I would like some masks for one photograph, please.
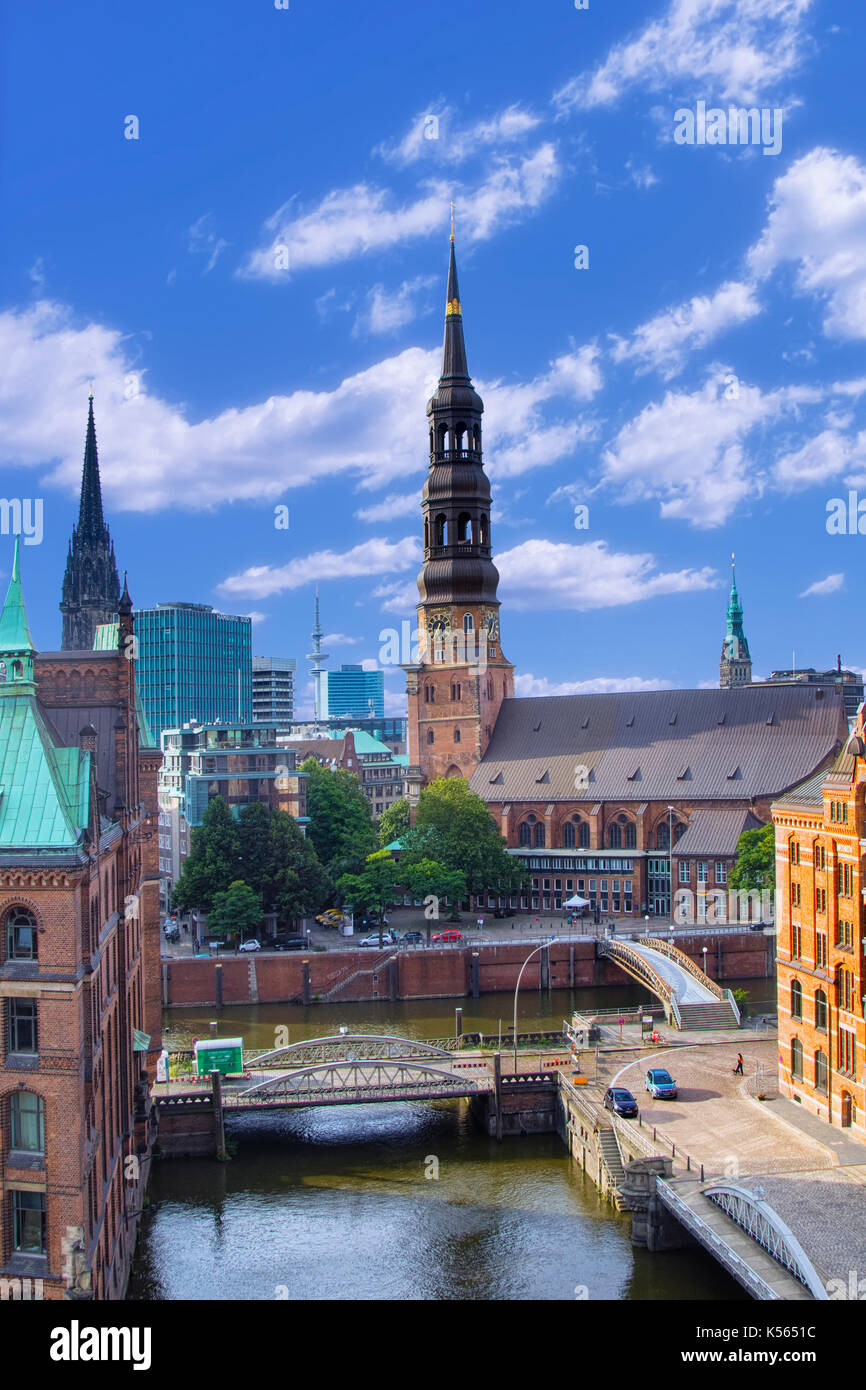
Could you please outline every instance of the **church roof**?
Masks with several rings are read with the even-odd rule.
[[[18,538],[16,538],[12,575],[0,618],[0,659],[5,661],[4,681],[0,681],[0,852],[71,849],[79,844],[89,819],[90,754],[80,748],[76,734],[65,747],[39,705],[32,677],[32,659],[35,651],[29,629],[20,578]],[[16,676],[12,657],[23,657]]]
[[[678,858],[705,855],[727,855],[732,857],[736,854],[740,835],[747,830],[761,828],[762,822],[744,806],[726,808],[700,807],[691,815],[687,829],[674,846],[674,855]]]
[[[807,777],[834,753],[848,733],[841,696],[824,688],[820,699],[815,687],[768,687],[762,685],[720,690],[685,690],[509,699],[503,702],[489,746],[471,781],[471,788],[488,801],[577,801],[702,800],[741,801],[779,794]]]

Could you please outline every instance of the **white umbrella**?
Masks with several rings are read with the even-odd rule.
[[[564,902],[564,907],[569,908],[580,908],[587,907],[591,905],[589,901],[577,895],[575,895]]]

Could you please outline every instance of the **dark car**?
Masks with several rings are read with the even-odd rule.
[[[619,1087],[610,1087],[605,1092],[603,1102],[604,1107],[623,1117],[634,1118],[638,1117],[638,1107],[634,1097],[629,1090]]]
[[[422,932],[415,930],[405,932],[401,938],[401,941],[408,944],[418,944],[425,942],[425,937]]]
[[[280,951],[303,950],[307,945],[307,939],[304,935],[296,934],[281,934],[266,943],[265,949]]]

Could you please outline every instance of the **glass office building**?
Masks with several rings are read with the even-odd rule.
[[[382,670],[367,671],[360,665],[344,665],[338,670],[323,672],[323,686],[325,697],[325,707],[320,710],[320,716],[326,718],[331,717],[352,716],[356,717],[373,716],[384,717],[384,674]]]
[[[271,722],[275,724],[278,734],[289,734],[294,716],[294,679],[296,671],[296,660],[291,658],[253,656],[252,683],[253,717],[256,722]]]
[[[177,728],[190,721],[250,724],[252,720],[252,663],[250,618],[223,614],[206,605],[187,603],[169,603],[135,611],[135,631],[138,642],[136,675],[141,699],[150,727],[157,738],[163,729]]]

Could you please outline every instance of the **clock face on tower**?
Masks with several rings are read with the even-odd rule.
[[[488,639],[498,639],[499,633],[499,622],[498,613],[494,610],[485,610],[483,620],[487,633]]]
[[[430,632],[434,637],[443,635],[451,628],[451,617],[450,612],[446,609],[437,609],[430,612],[427,619],[427,624]]]

